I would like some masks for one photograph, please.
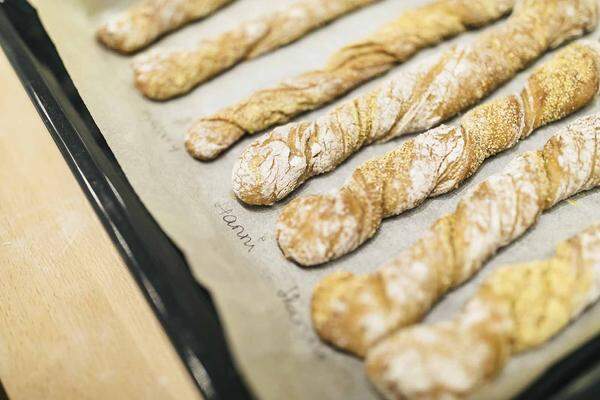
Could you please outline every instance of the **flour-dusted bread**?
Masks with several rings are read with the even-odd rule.
[[[318,120],[287,124],[258,139],[245,149],[233,169],[232,184],[233,190],[239,199],[249,204],[268,205],[282,199],[311,177],[332,170],[360,148],[376,141],[384,141],[406,133],[423,131],[436,125],[476,103],[548,50],[595,27],[598,19],[598,5],[596,0],[524,0],[518,2],[512,16],[504,23],[486,32],[469,44],[455,47],[415,68],[401,71],[395,77],[368,94],[342,104]]]
[[[141,49],[152,43],[159,37],[184,25],[189,22],[208,15],[218,9],[231,2],[233,0],[141,0],[120,14],[113,17],[107,23],[100,27],[97,33],[98,40],[108,47],[123,53],[130,53]]]
[[[203,40],[194,47],[167,51],[161,48],[142,56],[133,63],[135,86],[147,97],[157,100],[164,100],[186,93],[199,84],[240,62],[257,57],[294,41],[325,24],[360,7],[365,6],[380,0],[299,0],[284,7],[273,2],[278,10],[249,21],[241,23],[236,27],[212,39]]]
[[[337,191],[326,194],[297,198],[287,205],[281,214],[276,227],[276,238],[285,256],[305,266],[317,265],[342,256],[354,250],[375,234],[383,219],[416,207],[429,197],[446,193],[456,188],[473,174],[488,157],[512,147],[541,126],[569,115],[592,101],[599,90],[600,80],[600,45],[594,41],[582,41],[568,46],[532,73],[521,92],[477,107],[463,116],[456,127],[440,126],[403,143],[400,147],[380,157],[371,160],[358,167],[349,180]]]
[[[283,124],[301,113],[318,108],[403,62],[425,47],[433,45],[467,30],[486,25],[500,18],[512,9],[516,0],[436,0],[426,5],[405,12],[364,39],[344,47],[333,54],[323,69],[308,72],[282,82],[272,87],[255,92],[243,101],[225,108],[212,115],[198,119],[188,133],[186,147],[191,155],[202,160],[212,160],[240,139],[244,134],[254,134],[275,125]]]
[[[359,276],[344,272],[337,272],[320,282],[314,292],[312,303],[312,320],[320,337],[341,348],[362,356],[373,345],[398,329],[415,323],[425,315],[436,301],[448,291],[472,277],[497,250],[513,241],[534,225],[541,213],[567,198],[600,185],[600,114],[595,114],[578,120],[551,138],[541,150],[523,153],[510,163],[503,172],[492,176],[474,187],[461,199],[454,213],[441,217],[417,242],[371,274]]]
[[[372,348],[367,354],[366,367],[369,378],[387,399],[457,399],[466,397],[495,376],[503,367],[511,355],[542,345],[580,315],[588,307],[598,301],[600,294],[600,224],[596,224],[557,246],[555,256],[546,260],[508,266],[497,271],[487,278],[459,315],[449,321],[428,325],[424,324],[400,330]]]

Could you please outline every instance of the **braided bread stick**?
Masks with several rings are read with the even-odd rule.
[[[376,141],[384,141],[406,133],[422,131],[432,127],[474,104],[541,55],[547,50],[596,26],[598,17],[598,3],[594,0],[524,0],[518,3],[513,14],[505,23],[484,33],[471,44],[455,47],[422,65],[401,72],[394,78],[366,95],[342,104],[331,112],[313,122],[292,123],[278,128],[258,139],[245,149],[234,167],[232,180],[233,190],[240,200],[253,205],[269,205],[284,197],[311,177],[331,170],[362,147]]]
[[[97,33],[98,40],[106,46],[123,53],[130,53],[142,49],[164,34],[174,30],[192,21],[208,15],[232,1],[233,0],[142,0],[120,14],[115,16],[100,28]]]
[[[274,12],[241,24],[237,27],[220,35],[213,39],[203,41],[191,49],[184,49],[167,52],[161,48],[137,59],[133,64],[135,85],[146,97],[157,100],[164,100],[186,93],[199,84],[240,62],[257,57],[294,41],[325,24],[361,7],[380,0],[297,0],[296,2]]]
[[[550,139],[541,151],[523,153],[511,162],[502,173],[493,176],[474,187],[459,203],[455,212],[439,219],[420,240],[372,274],[360,276],[345,272],[337,272],[321,281],[315,289],[312,301],[312,317],[314,326],[321,338],[345,350],[362,355],[374,344],[399,328],[412,324],[419,320],[443,294],[471,278],[498,249],[509,244],[534,225],[541,213],[559,202],[580,192],[600,186],[600,113],[576,121]]]
[[[343,48],[333,54],[324,69],[308,72],[283,82],[273,87],[256,92],[243,101],[228,107],[210,116],[199,119],[188,132],[186,147],[191,155],[202,160],[213,159],[240,139],[243,135],[256,133],[272,126],[284,123],[300,113],[315,109],[331,101],[363,83],[389,70],[397,64],[405,61],[420,50],[472,28],[480,27],[497,20],[512,9],[516,0],[436,0],[430,4],[408,11],[364,39]]]
[[[484,283],[458,316],[450,321],[428,325],[424,324],[401,330],[382,341],[368,352],[366,367],[369,378],[387,399],[449,399],[464,398],[498,374],[512,355],[542,345],[576,318],[588,307],[598,301],[600,294],[600,224],[596,224],[559,245],[553,258],[547,260],[509,266],[494,272]]]
[[[600,45],[590,41],[583,41],[568,46],[531,74],[522,92],[477,107],[462,117],[457,127],[441,126],[405,142],[398,148],[359,167],[341,189],[333,193],[297,198],[285,207],[276,225],[276,237],[280,247],[286,256],[305,266],[317,265],[342,256],[352,251],[374,235],[384,218],[399,214],[420,204],[427,198],[445,193],[455,189],[478,169],[486,158],[514,146],[518,141],[527,137],[536,129],[550,122],[563,118],[591,102],[598,91],[600,83]]]

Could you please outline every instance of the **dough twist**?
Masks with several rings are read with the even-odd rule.
[[[202,160],[212,160],[246,134],[254,134],[272,126],[287,122],[296,115],[319,107],[329,102],[405,61],[420,50],[470,29],[483,26],[497,20],[512,9],[516,0],[436,0],[430,4],[408,11],[362,40],[344,47],[332,55],[324,69],[308,72],[283,82],[276,86],[258,91],[243,101],[228,107],[210,116],[199,119],[189,131],[186,145],[191,155]]]
[[[106,46],[123,53],[130,53],[142,49],[164,34],[177,29],[189,22],[208,15],[232,1],[233,0],[142,0],[120,14],[115,16],[100,28],[97,33],[98,40]]]
[[[380,0],[300,0],[275,12],[241,24],[237,27],[220,35],[213,39],[203,41],[193,48],[170,51],[159,49],[141,57],[133,63],[134,81],[137,88],[147,97],[156,100],[165,100],[186,93],[199,84],[240,62],[257,57],[294,41],[323,25],[349,12]]]
[[[456,188],[476,171],[486,158],[514,146],[518,141],[527,137],[536,129],[550,122],[563,118],[591,102],[597,93],[600,85],[600,47],[596,42],[582,41],[567,47],[531,75],[521,93],[509,96],[477,107],[462,117],[457,127],[441,126],[405,142],[398,148],[359,167],[341,189],[330,194],[310,196],[296,199],[286,206],[277,222],[276,235],[280,248],[286,256],[305,266],[317,265],[344,255],[352,251],[374,235],[384,218],[399,214],[420,204],[427,198],[448,192]]]
[[[555,256],[547,260],[509,266],[495,272],[485,282],[459,315],[450,321],[428,325],[423,324],[401,330],[382,341],[368,352],[366,364],[368,376],[387,399],[454,399],[466,397],[499,373],[511,355],[539,346],[558,333],[600,297],[600,223],[558,245]]]
[[[322,339],[361,356],[374,344],[399,328],[412,324],[419,320],[443,294],[472,277],[498,249],[509,244],[534,225],[541,213],[567,198],[600,185],[600,114],[595,114],[576,121],[550,139],[541,151],[523,153],[511,162],[503,172],[491,177],[474,187],[459,203],[455,212],[439,219],[423,237],[374,273],[360,276],[338,271],[320,282],[314,292],[312,303],[312,315],[314,326]]]
[[[512,16],[503,24],[482,34],[478,39],[468,45],[455,47],[422,65],[401,72],[382,86],[366,95],[342,104],[331,112],[313,122],[292,123],[278,128],[258,139],[245,149],[234,168],[232,181],[234,193],[244,202],[257,205],[268,205],[283,198],[311,177],[331,170],[362,147],[376,141],[385,141],[406,133],[418,132],[432,127],[474,104],[551,48],[596,26],[598,7],[596,0],[525,0],[518,3]]]

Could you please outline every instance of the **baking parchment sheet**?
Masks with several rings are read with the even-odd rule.
[[[252,138],[247,138],[218,160],[203,164],[188,156],[183,147],[184,133],[194,119],[244,98],[252,92],[304,71],[322,66],[330,53],[344,44],[362,37],[407,9],[423,4],[429,0],[386,0],[345,17],[293,44],[273,53],[238,66],[201,86],[188,95],[165,103],[152,102],[143,98],[132,86],[131,58],[113,53],[98,45],[94,39],[94,31],[102,21],[131,2],[120,0],[38,0],[33,3],[83,99],[135,190],[164,230],[184,252],[197,279],[211,291],[226,329],[233,353],[246,380],[260,399],[378,399],[377,395],[364,376],[361,362],[329,348],[318,340],[310,325],[309,306],[312,287],[325,275],[338,268],[366,274],[412,243],[442,214],[452,211],[465,191],[491,174],[499,171],[518,153],[540,147],[556,130],[570,121],[573,117],[540,130],[519,145],[487,162],[474,177],[455,192],[429,201],[415,210],[385,221],[379,233],[363,247],[352,254],[318,269],[303,269],[283,258],[274,240],[274,224],[283,204],[295,196],[322,192],[339,186],[361,162],[399,146],[403,139],[365,149],[332,173],[312,180],[283,203],[271,208],[247,207],[236,201],[230,189],[231,168],[236,158]],[[469,298],[483,278],[499,265],[551,256],[556,244],[600,219],[600,192],[592,191],[564,203],[543,215],[540,222],[521,239],[504,249],[472,280],[446,297],[425,320],[432,321],[447,319]],[[600,331],[600,306],[595,306],[550,343],[512,359],[498,379],[478,392],[474,398],[503,399],[519,392],[554,362]],[[244,20],[284,5],[293,0],[239,0],[209,18],[191,25],[163,39],[153,47],[169,47],[193,44],[199,40],[222,32]],[[476,32],[466,34],[420,54],[382,79],[387,79],[407,66],[458,42],[472,40]],[[520,90],[530,69],[495,93],[493,97]],[[597,103],[579,112],[575,117],[600,110]],[[326,112],[331,106],[301,117],[313,118]],[[375,81],[350,94],[354,96],[376,85]],[[588,37],[598,41],[598,33],[592,33]]]

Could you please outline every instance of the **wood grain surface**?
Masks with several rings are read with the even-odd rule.
[[[196,399],[200,397],[178,357],[66,165],[3,53],[0,50],[0,379],[11,399]]]

